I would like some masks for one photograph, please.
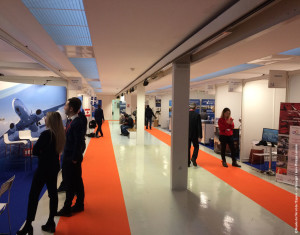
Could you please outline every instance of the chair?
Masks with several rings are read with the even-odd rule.
[[[9,208],[10,196],[10,192],[13,182],[15,178],[15,176],[14,176],[10,178],[10,179],[3,183],[0,189],[0,198],[4,193],[8,191],[8,195],[7,198],[6,203],[0,203],[0,215],[4,212],[7,207],[8,221],[9,225],[9,229],[10,233],[8,234],[11,234],[11,226],[10,221]]]
[[[23,140],[11,141],[9,140],[8,135],[6,132],[3,136],[4,141],[5,145],[5,157],[6,155],[7,149],[7,145],[10,145],[10,155],[11,153],[11,145],[18,144],[19,146],[19,153],[20,151],[20,146],[21,144],[25,145],[29,142],[27,140]]]

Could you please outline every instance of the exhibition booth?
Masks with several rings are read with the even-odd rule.
[[[276,181],[295,185],[295,172],[300,169],[298,166],[294,167],[297,160],[295,143],[300,144],[300,140],[296,133],[300,132],[298,129],[300,125],[300,105],[299,107],[300,98],[298,93],[300,86],[300,73],[296,71],[294,72],[286,72],[287,79],[277,87],[276,82],[270,85],[270,76],[265,75],[257,78],[253,78],[242,82],[237,80],[216,84],[214,94],[209,94],[204,91],[191,90],[190,95],[190,102],[197,103],[197,110],[200,114],[205,108],[205,102],[210,101],[215,101],[210,105],[214,107],[214,114],[215,116],[213,120],[202,120],[203,130],[203,135],[202,144],[209,147],[210,139],[213,138],[214,146],[214,150],[218,155],[220,152],[220,144],[218,136],[218,130],[217,121],[221,114],[222,110],[226,107],[230,108],[235,125],[234,134],[234,142],[236,150],[241,162],[248,164],[260,172],[275,176],[276,172]],[[150,105],[154,112],[159,111],[159,127],[171,131],[171,127],[170,122],[172,110],[172,96],[170,91],[169,93],[159,94],[155,96],[148,95],[146,103]],[[290,131],[290,126],[294,126]],[[230,154],[229,148],[227,153]]]

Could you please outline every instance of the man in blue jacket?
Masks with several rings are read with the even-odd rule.
[[[56,214],[59,216],[65,216],[69,217],[74,213],[79,212],[84,210],[84,187],[82,179],[82,172],[81,165],[83,158],[84,141],[85,135],[84,131],[85,127],[81,119],[78,115],[78,112],[81,106],[81,102],[79,98],[74,97],[67,100],[64,108],[65,114],[69,117],[66,126],[66,142],[64,150],[63,166],[62,166],[64,174],[64,180],[66,188],[66,197],[63,208]],[[78,197],[75,204],[71,209],[72,201],[75,195]]]

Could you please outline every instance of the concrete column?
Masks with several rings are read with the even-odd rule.
[[[126,113],[130,115],[131,113],[132,115],[132,110],[133,112],[132,107],[131,99],[131,95],[130,93],[125,95],[126,107]],[[134,120],[134,117],[133,118]]]
[[[137,145],[144,145],[144,135],[145,117],[145,88],[142,83],[137,86]]]
[[[171,170],[170,174],[171,178],[171,190],[187,190],[187,169],[188,161],[187,157],[188,151],[188,139],[189,111],[189,97],[190,75],[190,60],[189,55],[173,63],[172,94],[172,124],[171,147]]]

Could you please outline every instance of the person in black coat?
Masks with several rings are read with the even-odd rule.
[[[82,171],[81,164],[83,159],[84,141],[84,129],[83,123],[78,115],[78,112],[81,106],[81,102],[79,98],[74,97],[67,100],[64,108],[68,119],[65,132],[66,132],[66,142],[64,150],[64,156],[62,169],[64,176],[64,180],[66,188],[66,197],[63,208],[57,213],[57,216],[66,216],[68,217],[72,215],[72,213],[80,212],[84,210],[84,187],[82,177]],[[72,201],[75,195],[78,197],[75,204],[71,209]]]
[[[83,147],[82,152],[84,152],[86,148],[85,137],[87,129],[87,119],[83,111],[79,111],[78,116],[82,122],[84,135]],[[66,190],[64,178],[64,172],[62,172],[62,181],[57,191],[60,193],[61,192],[65,192]],[[61,156],[61,165],[62,167],[63,157],[63,153]]]
[[[151,130],[152,124],[152,115],[155,119],[156,117],[153,112],[151,108],[150,109],[149,105],[147,105],[145,111],[145,125],[147,130],[148,128],[148,123],[150,123],[149,126]]]
[[[17,232],[18,235],[27,234],[33,234],[33,228],[31,224],[34,221],[37,209],[40,193],[44,185],[46,184],[48,191],[48,195],[50,199],[50,212],[48,220],[46,224],[42,226],[42,230],[54,233],[55,231],[55,226],[54,217],[57,211],[58,204],[57,187],[57,175],[60,169],[59,155],[63,150],[65,142],[65,135],[61,115],[57,112],[48,112],[46,116],[45,123],[48,129],[42,132],[38,140],[33,148],[33,155],[38,156],[38,166],[33,178],[28,201],[27,219],[23,229]]]
[[[195,102],[194,104],[193,102],[191,105],[190,103],[189,118],[189,131],[188,150],[188,166],[189,168],[192,160],[194,167],[195,166],[197,166],[196,160],[198,155],[199,147],[199,142],[201,142],[202,136],[202,128],[201,119],[200,115],[195,112],[196,106]],[[194,150],[193,152],[192,159],[190,157],[190,153],[191,143],[193,143]]]
[[[96,136],[98,139],[99,137],[98,133],[100,132],[101,136],[100,134],[100,137],[103,137],[102,126],[102,121],[103,123],[105,119],[104,118],[103,109],[102,111],[101,105],[98,105],[98,109],[95,110],[95,119],[97,123],[98,129],[97,127]]]

